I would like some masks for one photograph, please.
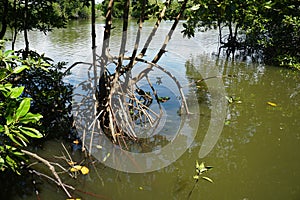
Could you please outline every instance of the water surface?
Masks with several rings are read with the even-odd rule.
[[[224,199],[234,200],[287,199],[300,199],[300,164],[299,160],[300,150],[300,73],[296,71],[253,63],[249,60],[244,62],[216,58],[212,53],[217,50],[217,31],[211,31],[197,34],[195,38],[189,40],[182,37],[178,29],[168,47],[166,53],[159,63],[175,74],[183,85],[191,85],[184,88],[188,99],[191,92],[197,94],[197,99],[189,99],[199,105],[200,119],[196,137],[191,146],[176,162],[158,171],[142,174],[126,173],[117,171],[100,164],[96,164],[96,168],[101,178],[99,178],[91,165],[91,173],[84,177],[80,176],[77,180],[67,180],[80,190],[76,194],[84,199],[186,199],[194,184],[193,175],[195,175],[195,160],[215,167],[205,175],[214,180],[213,184],[203,180],[199,181],[192,193],[190,199],[205,199],[209,200]],[[44,53],[56,61],[66,61],[71,64],[77,61],[86,61],[91,59],[91,52],[90,25],[88,21],[75,21],[70,23],[66,29],[55,30],[46,36],[41,33],[35,32],[30,32],[30,44],[32,48]],[[195,81],[206,77],[205,71],[209,72],[211,68],[216,68],[220,74],[227,75],[223,80],[228,99],[234,102],[228,103],[224,127],[216,145],[206,157],[199,159],[198,154],[208,128],[211,117],[211,96],[206,83],[195,84]],[[53,185],[45,184],[41,185],[41,199],[65,199],[64,194]],[[147,56],[151,57],[159,47],[172,23],[164,22]],[[60,155],[62,150],[59,142],[51,141],[46,145],[42,154],[49,158],[53,158],[51,154]],[[118,26],[113,30],[111,51],[116,51],[120,40],[121,32]],[[132,21],[129,31],[129,44],[134,43],[136,28],[136,22]],[[97,31],[97,42],[100,47],[103,27],[103,21],[98,21],[96,25]],[[144,34],[142,38],[146,38],[154,23],[148,22],[144,26]],[[75,84],[77,76],[72,75],[67,81]],[[17,43],[17,47],[22,47],[23,42],[21,38]],[[102,195],[102,197],[97,197],[93,194]]]

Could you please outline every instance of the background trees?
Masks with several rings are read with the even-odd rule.
[[[25,42],[25,53],[29,51],[28,31],[41,31],[45,33],[45,34],[55,28],[64,28],[66,24],[67,20],[75,18],[81,18],[88,17],[90,13],[89,4],[89,0],[26,0],[22,1],[12,0],[5,0],[0,2],[1,7],[0,14],[2,20],[0,26],[0,39],[4,38],[7,28],[10,28],[12,34],[5,37],[12,40],[12,49],[14,49],[14,44],[18,34],[23,33],[24,38]]]
[[[300,2],[295,0],[289,1],[285,0],[283,1],[277,0],[273,1],[261,0],[258,1],[250,0],[243,1],[239,0],[196,0],[190,7],[186,15],[187,21],[184,25],[185,30],[182,32],[189,37],[193,37],[196,30],[206,30],[210,28],[219,28],[219,35],[220,49],[225,49],[228,56],[235,53],[237,50],[244,56],[249,56],[262,58],[268,64],[272,64],[299,68],[300,56],[298,51],[300,42],[299,38],[300,14]]]

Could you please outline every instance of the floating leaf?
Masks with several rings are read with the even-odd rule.
[[[79,198],[67,198],[69,199],[65,199],[68,200],[82,200]]]
[[[78,139],[77,139],[72,142],[77,145],[80,143]]]
[[[268,105],[275,107],[277,106],[277,104],[272,102],[267,102]]]
[[[139,190],[143,190],[144,189],[141,185],[139,188]]]
[[[83,168],[82,166],[80,170],[81,172],[81,173],[85,175],[89,173],[89,169],[87,167],[83,166]]]
[[[76,165],[78,163],[76,162],[71,161],[67,162],[68,164],[72,166],[72,165]]]
[[[228,103],[231,103],[229,104],[233,103],[234,100],[233,97],[231,97],[225,96],[226,100],[227,98]]]
[[[82,166],[78,165],[73,166],[70,170],[72,172],[76,172],[82,169]]]
[[[226,120],[224,124],[226,125],[230,125],[231,121],[230,120]]]
[[[200,178],[198,177],[200,176],[196,175],[192,177],[197,180]]]
[[[107,160],[110,155],[110,153],[109,153],[104,157],[103,162],[105,162]]]

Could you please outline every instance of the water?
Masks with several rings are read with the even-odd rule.
[[[217,31],[211,31],[197,34],[196,38],[190,40],[182,38],[179,29],[172,39],[165,55],[159,63],[175,74],[184,86],[184,90],[190,102],[198,103],[200,119],[195,139],[192,144],[177,161],[166,167],[154,172],[139,174],[120,172],[98,163],[95,166],[101,178],[98,178],[94,168],[90,165],[91,173],[85,176],[81,176],[76,180],[65,180],[81,190],[74,193],[84,199],[187,199],[189,193],[194,186],[195,164],[197,159],[215,167],[205,175],[214,180],[213,184],[203,180],[199,180],[189,199],[206,199],[210,200],[223,199],[235,200],[286,199],[300,199],[300,164],[299,159],[300,151],[300,73],[292,70],[252,63],[248,60],[244,62],[236,62],[216,58],[210,54],[217,49]],[[31,48],[44,52],[56,61],[66,61],[70,64],[77,61],[85,61],[90,60],[91,49],[90,26],[88,21],[75,21],[70,23],[66,29],[53,31],[46,36],[41,33],[30,32],[30,42]],[[221,74],[235,76],[224,77],[223,81],[228,99],[235,100],[226,107],[225,124],[216,145],[208,155],[200,159],[198,154],[210,125],[213,110],[211,97],[213,92],[208,88],[209,82],[186,86],[210,75],[212,69],[216,69]],[[41,199],[65,199],[65,195],[52,184],[44,184],[40,186],[41,191],[40,195]],[[44,151],[38,153],[48,158],[53,158],[52,155],[61,155],[62,148],[59,142],[51,141],[45,145]],[[146,58],[151,57],[159,47],[171,23],[165,22],[162,26],[149,53]],[[118,25],[112,35],[112,52],[117,50],[121,32]],[[132,20],[129,31],[129,43],[133,45],[136,22]],[[96,25],[97,33],[97,43],[101,44],[101,33],[103,29],[103,21],[98,21]],[[153,23],[147,22],[144,26],[144,32],[150,32]],[[197,93],[197,99],[189,98],[189,93]],[[76,83],[76,77],[72,76],[67,81]],[[22,38],[17,43],[17,47],[23,47]],[[78,159],[83,157],[77,153],[73,156]],[[27,196],[23,199],[35,198]],[[154,78],[161,74],[154,74]],[[129,44],[128,50],[132,49]],[[142,38],[146,37],[145,33]]]

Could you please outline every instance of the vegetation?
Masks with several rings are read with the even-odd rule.
[[[25,63],[16,56],[12,55],[12,51],[3,52],[1,49],[0,54],[0,62],[1,66],[0,77],[0,109],[1,111],[0,118],[0,169],[3,171],[9,168],[20,175],[19,169],[22,162],[26,160],[24,153],[22,153],[20,147],[27,146],[30,138],[40,138],[44,136],[34,127],[43,115],[30,113],[31,102],[31,98],[23,97],[22,94],[25,88],[24,86],[14,86],[11,80],[13,76],[19,74],[30,67],[29,63]]]
[[[92,88],[97,100],[97,104],[94,110],[103,132],[110,137],[113,142],[123,148],[127,148],[126,142],[138,140],[135,126],[142,123],[158,124],[162,113],[161,103],[168,101],[168,97],[163,98],[157,95],[157,91],[149,79],[149,73],[154,68],[161,70],[173,80],[177,87],[181,96],[182,109],[189,114],[182,88],[176,78],[169,72],[157,63],[166,51],[166,47],[180,19],[186,18],[183,34],[192,38],[197,30],[207,30],[211,28],[218,28],[219,32],[220,53],[223,48],[228,56],[238,54],[245,57],[261,58],[267,63],[291,67],[300,68],[300,57],[299,53],[300,33],[299,3],[295,0],[272,1],[236,0],[216,0],[176,1],[172,3],[168,0],[163,3],[144,0],[131,1],[127,0],[109,0],[96,7],[103,11],[106,17],[105,30],[101,55],[97,61],[94,53],[94,62],[87,65],[100,68],[101,79],[95,79],[96,85]],[[17,51],[9,50],[5,51],[1,45],[0,59],[0,170],[5,171],[11,170],[19,175],[23,165],[25,165],[29,155],[43,162],[52,169],[51,164],[34,154],[24,148],[35,144],[35,139],[67,136],[72,125],[71,108],[71,100],[72,86],[65,84],[62,80],[65,74],[61,72],[64,67],[65,63],[54,64],[51,59],[30,50],[28,36],[28,32],[37,30],[46,33],[55,28],[63,28],[70,19],[90,16],[89,1],[85,0],[40,0],[36,1],[30,0],[19,1],[15,0],[2,0],[0,4],[1,8],[0,12],[1,20],[0,40],[4,38],[8,28],[12,30],[12,50],[18,34],[22,33],[25,40],[25,49]],[[173,24],[156,55],[150,60],[146,60],[145,56],[153,37],[163,19],[173,20]],[[119,54],[113,56],[109,49],[113,18],[123,18],[123,31]],[[138,23],[135,46],[130,55],[126,55],[125,50],[129,17],[134,17],[138,19]],[[157,17],[154,27],[144,43],[142,50],[138,53],[143,22],[151,17]],[[213,182],[207,177],[201,177],[210,167],[196,163],[196,184],[200,178]],[[142,64],[144,68],[141,74],[135,77],[131,77],[131,72],[137,64]],[[70,172],[80,172],[85,174],[89,171],[83,166],[72,164]],[[143,78],[151,90],[145,91],[139,87],[139,83]],[[159,106],[159,114],[149,108],[153,102]],[[113,99],[118,99],[123,97],[121,104],[116,104]],[[60,185],[64,187],[56,176],[56,171],[52,172]],[[114,109],[118,110],[119,116],[115,115]],[[91,36],[95,37],[95,27]]]
[[[203,176],[204,173],[206,173],[214,167],[210,166],[205,166],[205,164],[206,163],[202,162],[199,164],[197,160],[196,163],[195,167],[196,173],[197,174],[193,176],[193,178],[195,181],[195,182],[192,189],[191,190],[188,195],[188,198],[189,200],[199,180],[202,179],[207,181],[211,183],[214,183],[212,179],[206,176]]]
[[[71,102],[71,86],[62,83],[63,73],[58,71],[62,68],[61,62],[57,65],[50,64],[49,59],[32,52],[28,58],[24,60],[15,52],[11,50],[4,51],[2,45],[0,53],[0,107],[1,111],[0,120],[0,142],[1,146],[0,153],[0,169],[4,170],[9,168],[18,173],[20,167],[21,161],[25,161],[25,155],[21,152],[21,148],[28,146],[32,138],[67,136],[71,126],[69,117],[70,111],[70,106],[66,107]]]
[[[218,28],[219,32],[219,36],[220,50],[225,49],[227,56],[233,55],[238,51],[243,57],[250,56],[253,58],[260,59],[269,64],[299,68],[300,58],[299,52],[300,36],[300,13],[299,2],[295,0],[290,1],[286,0],[283,1],[279,0],[271,1],[263,0],[259,1],[249,0],[244,1],[236,0],[217,0],[213,1],[207,0],[197,0],[191,5],[186,14],[187,21],[184,25],[185,30],[182,32],[189,37],[193,37],[196,30],[200,30],[204,31],[213,28]]]
[[[161,101],[155,88],[149,78],[152,68],[156,68],[164,72],[171,77],[180,91],[183,113],[189,113],[183,93],[180,84],[175,77],[158,64],[158,62],[165,52],[165,49],[186,7],[187,0],[182,3],[171,28],[169,32],[166,36],[166,40],[162,42],[162,46],[152,60],[146,60],[144,57],[153,38],[161,22],[165,16],[166,11],[170,4],[170,1],[166,1],[152,30],[149,34],[140,53],[137,52],[139,46],[142,41],[140,41],[142,27],[144,20],[148,18],[146,15],[148,7],[147,0],[135,2],[140,3],[141,11],[138,25],[135,45],[131,55],[125,55],[125,50],[127,34],[128,22],[130,14],[130,1],[123,1],[123,29],[119,55],[112,55],[109,53],[110,37],[113,21],[113,11],[114,1],[110,0],[108,4],[102,50],[100,58],[96,64],[99,65],[101,77],[99,78],[96,90],[97,106],[96,104],[97,113],[95,114],[100,122],[101,130],[98,130],[108,136],[113,142],[122,146],[127,147],[126,141],[138,141],[138,134],[135,127],[142,123],[150,123],[157,127],[163,114],[161,105]],[[143,65],[143,72],[135,77],[128,78],[134,68],[138,63]],[[146,81],[151,89],[150,91],[145,91],[138,86],[141,80]],[[150,107],[155,101],[159,107],[160,111],[156,114]],[[114,101],[115,98],[121,98],[122,103]],[[83,121],[83,116],[76,116],[81,119],[76,121]],[[92,152],[91,148],[87,149]],[[87,100],[82,101],[87,103]],[[110,69],[114,66],[113,70]]]
[[[25,42],[25,53],[24,56],[27,56],[26,52],[29,52],[29,46],[28,31],[41,31],[45,33],[45,34],[50,31],[54,28],[61,28],[65,27],[67,20],[77,18],[85,18],[89,16],[91,12],[89,8],[89,1],[85,0],[71,0],[73,1],[65,0],[27,0],[23,1],[11,0],[4,0],[0,2],[1,11],[0,9],[0,16],[2,19],[0,26],[1,27],[0,34],[0,39],[4,39],[5,34],[8,28],[11,30],[11,37],[7,36],[6,37],[12,39],[12,49],[14,49],[14,45],[17,38],[18,34],[23,33],[24,38]]]
[[[154,18],[159,14],[159,10],[163,7],[163,3],[152,0],[146,0],[145,2],[142,0],[133,0],[130,5],[129,16],[135,18],[139,19],[141,14],[142,10],[144,10],[144,19]],[[115,0],[112,12],[112,17],[117,18],[123,18],[124,14],[124,4],[127,0]],[[100,10],[101,10],[103,15],[105,16],[107,12],[109,1],[103,1],[99,6]],[[144,8],[142,8],[144,3],[145,3]]]
[[[298,1],[294,0],[290,1],[286,0],[282,1],[278,0],[273,1],[265,0],[258,1],[250,0],[245,1],[237,0],[197,0],[187,2],[187,8],[180,18],[188,20],[184,24],[184,35],[188,37],[193,37],[196,31],[205,31],[209,29],[219,29],[219,56],[223,49],[227,57],[239,55],[241,58],[252,57],[253,60],[262,60],[267,64],[296,68],[300,69],[300,56],[298,51],[300,42],[299,36],[300,30],[300,10]],[[144,19],[153,18],[159,15],[159,11],[163,8],[164,4],[162,2],[146,1],[145,14]],[[179,11],[181,6],[182,1],[173,1],[168,7],[164,19],[173,19]],[[119,18],[123,18],[123,7],[125,0],[114,1],[114,7],[112,13],[112,17]],[[135,18],[139,18],[142,4],[142,1],[132,1],[130,16]],[[101,8],[104,15],[107,11],[108,1],[103,1]]]

